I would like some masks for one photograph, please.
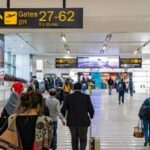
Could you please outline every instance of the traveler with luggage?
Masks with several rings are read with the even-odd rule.
[[[74,93],[67,95],[66,99],[65,100],[61,109],[61,111],[64,117],[67,115],[67,126],[69,127],[72,139],[72,150],[84,150],[86,149],[87,141],[87,134],[88,128],[90,125],[90,119],[92,119],[94,115],[94,109],[91,101],[90,96],[83,93],[81,93],[81,84],[79,83],[75,83],[74,86]],[[79,140],[80,142],[80,149],[79,146]]]
[[[139,113],[139,117],[142,122],[143,126],[144,135],[145,139],[144,146],[147,146],[148,143],[150,146],[150,98],[147,98],[143,103],[140,109]]]

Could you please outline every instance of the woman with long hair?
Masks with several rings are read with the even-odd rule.
[[[10,116],[7,123],[7,126],[3,127],[4,128],[6,129],[9,123],[10,122],[15,122],[13,125],[13,130],[18,133],[19,136],[18,137],[21,144],[20,147],[23,147],[19,149],[22,150],[49,150],[50,145],[52,136],[51,138],[52,132],[51,134],[52,128],[51,130],[52,123],[50,118],[42,115],[41,112],[42,112],[43,104],[43,98],[40,92],[36,91],[28,92],[30,91],[27,92],[22,94],[20,98],[20,104],[18,108],[18,112]]]

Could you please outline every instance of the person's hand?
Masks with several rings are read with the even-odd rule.
[[[63,118],[62,120],[62,123],[65,127],[66,123],[66,122]]]

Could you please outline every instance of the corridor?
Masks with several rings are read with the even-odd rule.
[[[94,106],[95,112],[95,116],[93,120],[92,121],[92,136],[97,137],[99,137],[101,142],[101,150],[143,150],[147,149],[143,146],[144,140],[142,139],[138,139],[133,137],[133,129],[137,124],[139,119],[138,118],[138,112],[141,105],[144,100],[144,99],[149,96],[145,94],[134,94],[131,98],[129,94],[125,94],[125,104],[118,105],[118,96],[115,90],[114,90],[112,95],[110,96],[109,96],[107,91],[100,90],[95,90],[93,93],[92,97],[92,101]],[[59,124],[58,133],[58,150],[71,150],[71,146],[70,135],[69,131],[67,127],[63,127],[60,122]],[[87,145],[87,150],[88,150],[88,146]]]

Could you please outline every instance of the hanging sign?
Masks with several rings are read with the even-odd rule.
[[[10,9],[0,9],[0,28],[83,28],[83,8],[21,8],[14,8]]]
[[[77,59],[75,58],[56,58],[55,61],[55,67],[58,68],[77,68]]]
[[[119,67],[122,68],[142,68],[142,58],[120,58],[119,61]]]

